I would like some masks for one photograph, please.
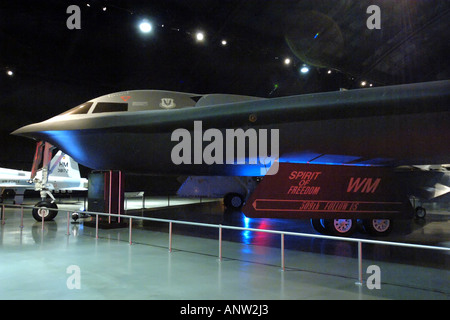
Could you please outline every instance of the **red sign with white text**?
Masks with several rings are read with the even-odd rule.
[[[355,166],[323,165],[312,164],[280,163],[277,175],[266,175],[255,191],[247,201],[243,209],[244,214],[249,217],[256,218],[270,217],[275,218],[378,218],[406,218],[412,214],[412,207],[407,197],[398,186],[394,173],[390,168]]]

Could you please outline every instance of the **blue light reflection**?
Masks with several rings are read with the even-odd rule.
[[[79,131],[68,131],[43,131],[42,133],[48,137],[48,141],[57,147],[61,149],[79,163],[84,164],[89,161],[88,157],[82,147],[83,144],[80,142]]]
[[[251,242],[251,231],[247,230],[243,231],[242,232],[242,240],[244,244],[250,244]],[[250,218],[244,216],[243,220],[245,229],[246,228],[250,228]]]

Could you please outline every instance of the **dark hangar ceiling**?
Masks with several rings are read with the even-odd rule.
[[[359,80],[366,80],[377,85],[384,85],[446,79],[450,76],[447,58],[449,52],[450,2],[429,0],[335,1],[302,0],[274,1],[261,0],[223,1],[202,0],[130,1],[22,1],[1,4],[2,68],[15,67],[18,73],[70,82],[94,83],[111,89],[154,88],[185,91],[237,93],[264,96],[297,94],[306,92],[334,90],[341,85],[347,87],[357,86]],[[321,75],[301,77],[297,69],[304,63],[315,68],[314,72],[330,69],[341,72],[353,82],[347,83],[342,76],[331,84]],[[78,4],[81,9],[82,30],[68,30],[65,25],[69,15],[64,12],[69,4]],[[369,16],[365,11],[373,3],[381,8],[381,29],[368,30],[366,23]],[[138,34],[136,28],[137,21],[145,17],[152,21],[154,29],[148,38]],[[206,35],[206,43],[194,45],[192,38],[195,30],[203,30]],[[293,62],[289,67],[282,66],[284,57],[290,57]],[[222,38],[229,40],[225,49],[218,44]],[[272,91],[274,83],[280,83],[277,92]]]
[[[273,97],[356,88],[369,85],[378,86],[449,79],[449,57],[450,1],[446,0],[183,0],[145,1],[106,0],[18,0],[0,2],[0,109],[2,121],[1,138],[6,143],[11,142],[10,132],[24,125],[44,120],[92,98],[116,91],[138,89],[157,89],[200,93],[223,93]],[[68,30],[66,23],[70,15],[66,11],[69,5],[77,5],[81,10],[81,30]],[[366,12],[370,4],[380,7],[380,29],[368,29],[366,22],[371,15]],[[154,26],[149,34],[140,33],[139,22],[146,19]],[[204,32],[204,41],[196,41],[197,31]],[[10,155],[0,156],[0,162],[10,161]],[[310,69],[306,74],[299,71],[304,64]],[[13,143],[27,143],[22,140]]]

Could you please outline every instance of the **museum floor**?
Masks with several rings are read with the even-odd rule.
[[[28,214],[24,215],[23,228],[20,227],[21,219],[20,209],[6,208],[5,225],[0,226],[0,299],[141,299],[202,300],[217,299],[221,300],[298,299],[449,299],[450,295],[448,259],[448,252],[442,267],[403,264],[398,262],[363,260],[364,279],[368,279],[367,266],[375,264],[381,268],[381,288],[370,290],[365,283],[361,286],[355,284],[358,274],[358,263],[355,257],[285,249],[286,271],[280,269],[280,251],[278,247],[227,240],[223,242],[222,261],[218,260],[218,240],[200,235],[196,236],[173,232],[173,252],[168,252],[168,232],[135,227],[132,234],[133,244],[129,244],[128,228],[99,231],[99,238],[95,239],[95,229],[87,227],[81,223],[69,225],[70,235],[67,235],[67,215],[59,214],[54,222],[45,223],[44,228]],[[339,250],[349,250],[344,246]]]

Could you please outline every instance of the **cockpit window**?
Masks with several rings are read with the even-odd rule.
[[[93,111],[93,113],[115,112],[120,112],[127,111],[128,109],[128,104],[126,103],[121,103],[103,102],[98,102]]]
[[[94,102],[87,102],[85,103],[80,105],[65,112],[60,115],[66,115],[83,114],[87,114],[89,110],[93,103]]]

